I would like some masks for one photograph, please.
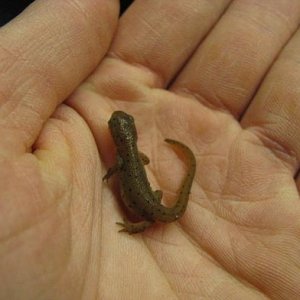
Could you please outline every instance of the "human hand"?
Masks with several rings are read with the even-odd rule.
[[[300,74],[297,64],[299,34],[293,35],[299,25],[300,7],[299,2],[257,1],[235,1],[230,6],[228,1],[203,2],[163,1],[136,1],[120,20],[120,25],[109,55],[81,89],[70,99],[69,104],[84,116],[93,132],[106,165],[112,166],[112,145],[106,122],[114,110],[123,110],[135,116],[139,139],[139,149],[150,157],[148,172],[153,188],[161,187],[168,204],[173,199],[185,172],[183,164],[163,141],[164,138],[173,138],[183,142],[192,148],[197,158],[197,173],[186,213],[180,221],[170,224],[159,224],[140,235],[131,236],[117,233],[118,227],[115,222],[121,220],[123,213],[109,187],[102,185],[103,199],[101,213],[102,230],[100,240],[102,244],[101,257],[101,294],[103,299],[173,299],[177,298],[190,299],[299,299],[300,229],[299,176],[300,134],[299,126],[300,112],[298,85]],[[118,288],[113,288],[111,282]]]
[[[98,274],[96,269],[91,269],[90,260],[101,253],[99,244],[91,250],[91,237],[97,240],[91,229],[91,218],[93,213],[99,217],[98,202],[98,186],[95,190],[94,178],[100,178],[99,157],[94,141],[89,129],[80,116],[72,109],[61,103],[95,68],[106,53],[112,38],[118,19],[118,1],[107,0],[61,1],[37,1],[18,17],[0,29],[1,84],[0,99],[0,240],[0,299],[94,299],[91,291],[97,292],[93,279]],[[96,227],[95,234],[99,234]]]
[[[298,191],[299,123],[300,106],[297,102],[297,82],[300,75],[295,63],[297,59],[297,35],[291,38],[298,25],[299,4],[279,4],[275,2],[235,2],[225,11],[228,1],[216,1],[214,7],[207,3],[171,1],[136,1],[121,19],[119,29],[110,52],[90,78],[71,96],[66,106],[60,106],[47,122],[34,145],[34,155],[26,153],[22,168],[23,172],[15,172],[16,186],[24,185],[31,197],[24,197],[24,191],[16,198],[11,190],[9,200],[10,206],[1,217],[1,227],[9,233],[1,235],[3,254],[8,241],[11,249],[20,251],[10,253],[11,261],[2,255],[1,273],[12,277],[19,269],[18,278],[30,278],[37,288],[44,282],[41,298],[63,299],[74,298],[129,299],[193,298],[224,299],[297,299],[300,292],[298,282],[300,212]],[[111,165],[113,159],[111,139],[106,125],[112,110],[122,109],[135,116],[138,130],[140,149],[150,157],[149,177],[153,186],[158,185],[164,192],[167,202],[171,201],[184,174],[184,166],[170,148],[163,144],[164,137],[178,139],[191,147],[197,157],[197,174],[186,213],[180,221],[170,224],[159,224],[142,234],[131,236],[119,233],[115,222],[120,220],[122,214],[109,186],[100,182],[105,170],[101,169],[90,129],[107,165]],[[37,171],[39,180],[27,175],[32,165]],[[34,192],[37,186],[41,186],[41,192]],[[14,284],[7,279],[2,284]],[[23,206],[30,211],[25,215]]]

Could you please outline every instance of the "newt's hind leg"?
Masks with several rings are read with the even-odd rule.
[[[143,231],[154,223],[153,221],[142,221],[134,223],[124,219],[123,221],[124,223],[119,222],[115,223],[123,227],[124,228],[118,231],[120,232],[127,232],[130,234],[138,233]]]

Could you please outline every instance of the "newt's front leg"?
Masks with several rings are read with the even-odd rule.
[[[125,228],[122,229],[118,231],[120,232],[127,232],[130,234],[132,234],[142,232],[147,228],[153,224],[153,221],[142,221],[134,223],[129,221],[126,219],[123,220],[124,223],[118,222],[115,223]]]
[[[102,179],[104,182],[104,180],[108,180],[111,176],[118,172],[121,168],[123,163],[122,159],[118,154],[117,156],[117,161],[115,165],[108,169],[107,173],[105,175]],[[139,151],[139,155],[142,162],[145,165],[149,164],[150,161],[148,157],[144,153],[140,152]]]
[[[107,180],[113,175],[119,171],[122,167],[123,162],[121,157],[118,154],[117,156],[117,160],[116,164],[112,167],[108,169],[107,173],[105,175],[102,179],[102,181]]]

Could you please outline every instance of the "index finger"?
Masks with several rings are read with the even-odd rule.
[[[75,88],[95,67],[107,51],[117,22],[118,12],[118,0],[89,0],[73,1],[47,0],[45,1],[36,1],[31,5],[20,15],[6,25],[0,28],[0,87],[0,118],[1,154],[5,156],[23,152],[30,148],[40,131],[44,123],[53,112],[57,105],[63,101]]]

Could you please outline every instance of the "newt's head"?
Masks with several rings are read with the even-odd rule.
[[[134,118],[130,115],[122,111],[114,111],[108,123],[111,133],[116,144],[116,146],[121,146],[125,143],[129,141],[136,141],[137,139],[137,133],[134,121]]]

